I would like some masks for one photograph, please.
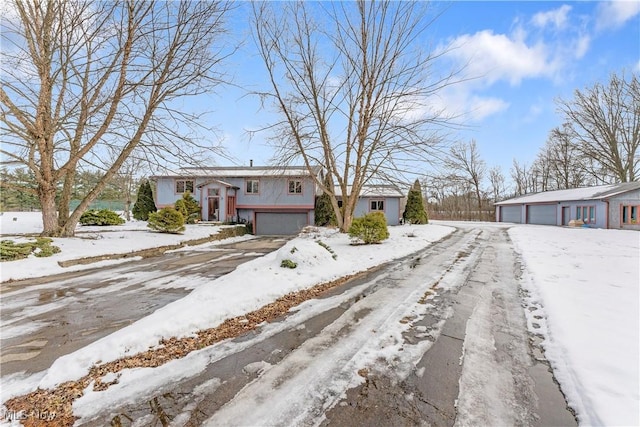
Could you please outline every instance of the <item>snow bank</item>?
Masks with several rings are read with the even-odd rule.
[[[545,353],[551,364],[571,407],[575,408],[581,425],[640,425],[639,365],[639,341],[640,233],[632,231],[525,226],[510,228],[509,233],[524,261],[524,279],[534,301],[538,300],[546,316]]]

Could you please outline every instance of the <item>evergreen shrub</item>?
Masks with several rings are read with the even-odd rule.
[[[35,242],[16,243],[10,240],[6,240],[0,241],[0,261],[9,261],[27,258],[32,253],[38,257],[47,257],[52,255],[61,251],[59,247],[51,245],[53,239],[47,238],[37,238]]]
[[[148,227],[158,232],[176,234],[181,234],[185,229],[185,222],[184,217],[180,212],[173,208],[168,207],[159,210],[159,211],[150,213],[148,220]]]
[[[293,269],[297,268],[297,263],[289,259],[285,259],[281,261],[281,263],[280,267],[285,268]]]
[[[365,244],[379,243],[389,237],[386,218],[382,212],[372,212],[362,217],[354,219],[351,226],[348,231],[350,237]]]
[[[91,209],[83,213],[79,220],[80,224],[88,226],[92,225],[97,226],[103,226],[120,225],[125,223],[125,220],[121,217],[114,211],[108,209],[104,209],[100,210]]]
[[[133,207],[132,212],[135,219],[143,221],[147,221],[150,213],[158,211],[153,198],[152,189],[150,183],[146,180],[142,182],[138,190],[137,199]]]
[[[49,238],[37,238],[36,243],[34,249],[34,255],[37,257],[48,257],[61,252],[60,248],[51,244],[53,240]]]
[[[330,196],[325,192],[323,194],[315,198],[315,205],[314,209],[315,223],[316,226],[324,226],[337,225],[336,215],[331,204]]]
[[[184,219],[187,224],[193,224],[201,219],[201,210],[200,206],[196,200],[191,194],[190,192],[186,191],[183,195],[182,199],[177,200],[175,204],[175,209],[182,214]]]
[[[407,198],[407,203],[403,215],[404,221],[411,224],[428,224],[428,216],[424,204],[421,187],[419,180],[417,179],[409,191]]]

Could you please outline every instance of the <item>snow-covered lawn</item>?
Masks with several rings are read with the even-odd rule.
[[[524,262],[524,285],[531,293],[530,302],[543,308],[532,312],[527,311],[530,330],[545,334],[546,339],[542,345],[571,407],[576,410],[581,425],[631,426],[640,424],[639,350],[640,336],[639,329],[640,233],[631,231],[533,226],[518,226],[510,229],[509,233]],[[535,319],[533,315],[541,316],[541,310],[545,319]]]
[[[132,260],[108,260],[86,265],[77,265],[63,268],[57,262],[108,254],[121,254],[168,245],[175,245],[185,241],[208,237],[219,233],[220,227],[206,224],[187,225],[183,235],[152,232],[146,222],[133,220],[119,226],[78,226],[75,238],[54,238],[52,244],[59,247],[61,252],[50,257],[40,258],[31,255],[27,259],[0,263],[0,281],[23,279],[79,270]],[[5,212],[0,217],[0,234],[3,239],[9,239],[19,242],[31,239],[20,235],[35,234],[42,232],[42,218],[40,212]],[[225,240],[227,242],[253,238],[248,235]]]

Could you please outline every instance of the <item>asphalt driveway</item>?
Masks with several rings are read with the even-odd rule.
[[[144,259],[117,265],[3,284],[0,293],[2,301],[0,336],[0,371],[3,376],[19,372],[29,374],[45,370],[59,357],[74,351],[119,329],[186,295],[193,289],[232,271],[239,265],[278,249],[286,243],[286,237],[260,237],[253,239],[229,244],[205,245],[168,253],[158,257]]]

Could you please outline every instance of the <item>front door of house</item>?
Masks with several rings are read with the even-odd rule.
[[[219,221],[219,197],[209,197],[208,200],[208,220],[211,221]]]

